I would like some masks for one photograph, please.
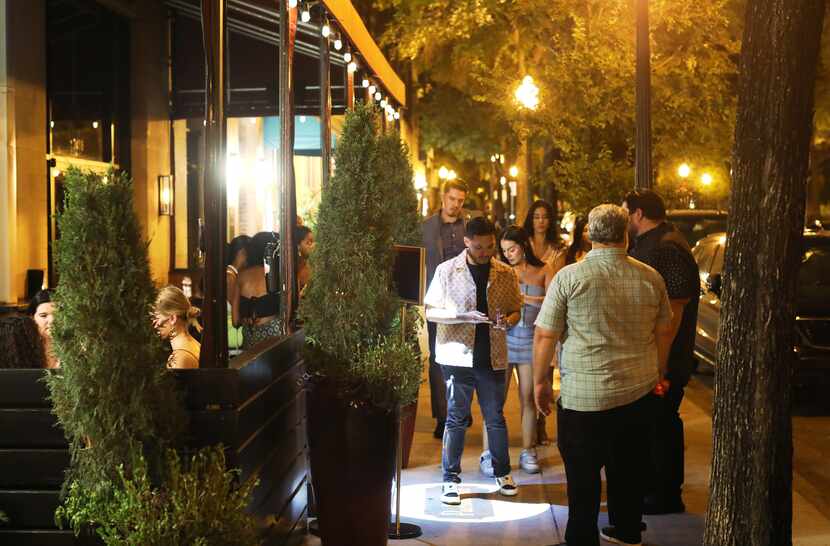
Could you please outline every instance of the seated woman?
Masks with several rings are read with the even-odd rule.
[[[307,226],[298,225],[295,230],[295,242],[298,248],[297,276],[298,294],[302,297],[304,290],[307,285],[311,275],[311,268],[309,262],[309,258],[314,247],[314,236],[311,230]]]
[[[281,336],[283,331],[281,323],[278,317],[279,307],[279,294],[268,293],[264,263],[267,244],[278,242],[277,234],[270,232],[260,232],[253,237],[248,248],[248,254],[247,267],[239,273],[235,299],[232,303],[232,314],[235,319],[234,326],[243,325],[243,349],[247,350],[259,342],[269,338]]]
[[[172,286],[167,286],[160,291],[155,302],[153,316],[153,325],[160,337],[164,340],[170,340],[172,351],[167,362],[167,368],[183,369],[199,367],[200,345],[188,332],[188,325],[202,331],[196,319],[199,313],[198,308],[192,306],[189,300],[179,288]]]
[[[52,290],[40,290],[35,295],[30,302],[26,313],[34,320],[41,335],[43,347],[45,351],[47,364],[46,368],[53,369],[59,368],[60,363],[54,353],[52,347],[51,327],[54,319],[55,306],[52,300]]]
[[[3,357],[0,361],[0,368],[47,368],[47,361],[42,338],[34,321],[29,316],[17,315],[0,317],[0,353]]]

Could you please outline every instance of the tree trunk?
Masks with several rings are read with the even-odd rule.
[[[790,410],[796,282],[800,264],[807,170],[819,45],[824,13],[824,0],[750,0],[747,6],[739,85],[734,178],[726,256],[713,418],[714,445],[710,500],[704,539],[705,546],[788,545],[792,543],[792,435]]]

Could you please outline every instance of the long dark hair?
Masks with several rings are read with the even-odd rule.
[[[502,249],[501,244],[501,240],[506,240],[511,241],[517,244],[523,249],[525,256],[525,260],[531,265],[537,267],[542,267],[546,264],[534,254],[528,234],[521,226],[516,225],[512,225],[503,231],[499,239],[499,243],[498,247],[501,260],[505,263],[510,264]]]
[[[0,351],[4,356],[3,363],[0,368],[45,368],[47,363],[43,342],[37,326],[32,317],[21,315],[0,316]]]
[[[33,318],[36,313],[40,304],[52,302],[52,289],[39,290],[30,301],[27,308],[27,314]]]
[[[240,251],[244,250],[248,250],[248,248],[251,243],[251,237],[247,235],[240,235],[231,240],[231,241],[228,245],[226,259],[226,265],[232,265]]]
[[[278,234],[271,232],[260,232],[254,235],[247,249],[248,255],[247,267],[263,266],[266,248],[268,243],[275,242],[279,240]]]
[[[579,216],[575,219],[571,237],[571,241],[566,254],[565,265],[574,264],[576,260],[577,253],[585,250],[585,243],[582,235],[585,227],[588,221],[587,217],[583,216]]]
[[[535,211],[540,208],[544,208],[548,214],[549,218],[549,225],[545,237],[546,241],[558,247],[562,245],[562,241],[560,237],[559,232],[556,214],[553,207],[549,202],[542,200],[537,200],[532,205],[528,211],[523,224],[523,227],[528,237],[534,236],[533,216]]]

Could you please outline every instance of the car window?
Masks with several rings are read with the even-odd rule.
[[[806,247],[798,278],[798,314],[812,316],[827,316],[830,312],[830,243],[814,241]]]
[[[709,269],[717,243],[710,243],[708,244],[698,244],[693,251],[693,254],[698,264],[701,280],[705,281],[708,277],[709,273]]]
[[[714,253],[714,258],[709,271],[709,276],[722,273],[724,258],[725,250],[725,246],[717,243]]]

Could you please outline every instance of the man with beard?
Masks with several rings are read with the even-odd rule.
[[[426,267],[426,286],[430,285],[439,264],[460,254],[464,249],[464,235],[466,223],[472,218],[481,215],[462,208],[468,192],[467,184],[460,180],[454,180],[446,183],[443,188],[441,209],[422,223],[422,244],[425,249]],[[437,420],[433,436],[437,439],[442,439],[447,413],[444,379],[440,367],[435,361],[436,323],[427,322],[430,358],[429,356],[429,379],[431,396],[432,416]]]
[[[425,298],[427,320],[437,324],[436,361],[441,365],[446,384],[447,418],[442,451],[443,488],[441,500],[446,504],[457,505],[461,503],[459,488],[461,464],[467,420],[470,414],[473,392],[477,395],[487,430],[495,477],[501,495],[516,496],[517,488],[511,477],[506,424],[503,413],[505,398],[505,371],[508,359],[505,329],[519,322],[522,299],[516,274],[511,267],[493,259],[496,249],[495,226],[488,220],[479,216],[466,224],[464,240],[466,250],[438,266]]]

